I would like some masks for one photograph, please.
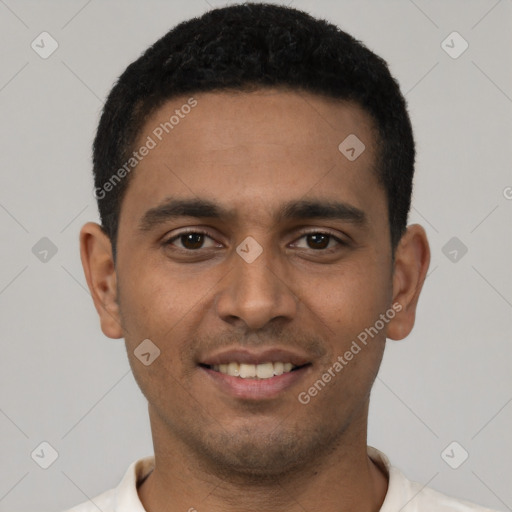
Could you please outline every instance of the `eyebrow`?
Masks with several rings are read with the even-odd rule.
[[[187,199],[167,198],[164,202],[146,211],[139,222],[138,229],[142,232],[148,232],[168,221],[183,217],[191,217],[205,219],[214,219],[228,221],[236,218],[235,210],[228,210],[214,201],[203,199]],[[329,219],[340,220],[352,223],[357,226],[364,227],[368,224],[367,216],[363,211],[347,203],[334,201],[310,200],[298,200],[285,203],[277,212],[274,218],[276,222],[288,220]]]

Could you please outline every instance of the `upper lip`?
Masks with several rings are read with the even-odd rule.
[[[226,364],[233,362],[255,365],[270,362],[289,362],[296,366],[301,366],[310,363],[310,359],[302,353],[282,348],[263,349],[258,351],[240,348],[220,350],[211,354],[200,360],[200,364],[211,366],[213,365]]]

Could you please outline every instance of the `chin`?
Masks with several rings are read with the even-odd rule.
[[[319,440],[325,446],[325,435],[317,431],[312,432],[284,431],[274,422],[272,426],[265,429],[259,429],[254,426],[241,429],[235,432],[220,429],[215,433],[210,431],[195,447],[205,465],[215,472],[232,481],[253,479],[255,484],[292,474],[296,471],[304,470],[304,461],[313,459],[322,452]]]

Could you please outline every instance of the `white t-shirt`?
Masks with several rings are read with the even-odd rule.
[[[396,468],[392,466],[385,454],[368,445],[368,454],[373,461],[387,473],[389,479],[387,494],[379,512],[497,512],[475,504],[450,497],[416,482],[410,481]],[[105,492],[93,499],[65,511],[66,512],[116,512],[146,512],[138,496],[137,489],[137,484],[147,477],[154,467],[154,456],[149,456],[135,461],[130,465],[118,486]]]

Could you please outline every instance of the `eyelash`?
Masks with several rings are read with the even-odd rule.
[[[172,246],[172,242],[179,239],[182,236],[189,234],[197,234],[204,235],[214,240],[214,239],[209,232],[197,228],[183,231],[163,242],[163,246]],[[308,235],[324,235],[329,237],[337,242],[339,246],[346,246],[349,244],[329,231],[310,230],[312,231],[303,231],[299,233],[300,235],[298,240]],[[336,246],[335,248],[323,249],[308,249],[314,252],[329,254],[337,250]],[[199,252],[203,248],[195,249],[186,249],[174,247],[175,250],[190,253]]]

